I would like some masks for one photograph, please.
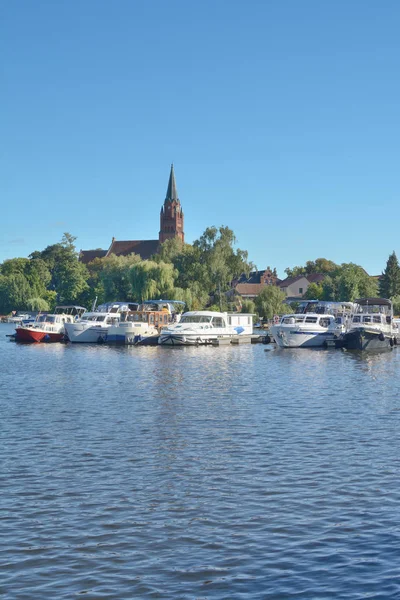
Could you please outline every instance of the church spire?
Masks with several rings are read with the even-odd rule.
[[[168,185],[166,197],[166,200],[170,202],[174,201],[179,201],[177,191],[175,179],[173,163],[172,162]]]
[[[175,179],[174,168],[172,163],[169,179],[166,197],[160,213],[160,223],[159,242],[162,243],[167,239],[178,238],[184,242],[184,217],[180,201],[178,197]]]

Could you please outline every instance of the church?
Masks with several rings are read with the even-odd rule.
[[[81,250],[79,257],[81,262],[87,264],[96,258],[101,258],[109,256],[112,254],[119,256],[126,256],[133,253],[138,254],[143,260],[147,260],[153,255],[157,253],[162,243],[168,239],[177,237],[184,242],[184,217],[181,205],[178,197],[173,164],[171,168],[165,201],[160,212],[160,229],[158,239],[150,240],[117,240],[113,237],[108,250]]]

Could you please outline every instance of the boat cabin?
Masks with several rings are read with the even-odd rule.
[[[325,328],[330,326],[335,322],[335,318],[333,315],[325,314],[319,315],[315,313],[311,314],[300,314],[284,315],[281,320],[281,325],[298,325],[302,324],[309,325],[317,325]]]
[[[121,322],[137,322],[146,323],[155,327],[160,328],[165,326],[169,324],[173,320],[173,316],[166,311],[148,310],[139,310],[135,311],[129,311],[121,313]]]

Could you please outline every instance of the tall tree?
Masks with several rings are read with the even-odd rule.
[[[344,263],[337,271],[335,277],[336,293],[336,297],[332,298],[333,300],[342,301],[353,301],[357,298],[366,297],[373,297],[377,295],[377,284],[375,280],[367,274],[365,270],[360,266],[353,263]]]
[[[57,301],[60,303],[72,303],[79,302],[81,296],[87,291],[88,287],[87,281],[88,277],[88,272],[85,265],[79,261],[79,257],[74,244],[76,238],[68,233],[64,233],[61,242],[47,247],[40,253],[35,252],[29,257],[32,259],[42,259],[47,265],[51,274],[51,280],[49,284],[49,288],[57,292]]]
[[[382,274],[379,284],[379,289],[381,297],[390,299],[396,296],[400,295],[400,266],[395,252],[393,252],[389,257],[387,261],[386,267]]]
[[[264,287],[254,301],[255,307],[260,317],[267,319],[271,319],[275,315],[281,315],[288,311],[288,306],[284,302],[286,295],[278,287],[270,285]]]

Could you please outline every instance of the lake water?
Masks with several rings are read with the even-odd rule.
[[[400,599],[400,383],[400,350],[364,357],[341,351],[279,350],[271,346],[253,345],[195,348],[144,348],[54,344],[22,345],[9,342],[5,335],[13,331],[12,325],[0,325],[0,432],[1,454],[0,487],[0,597],[9,600],[84,599],[277,599]]]

